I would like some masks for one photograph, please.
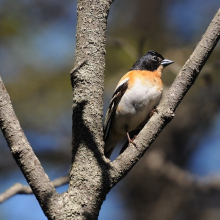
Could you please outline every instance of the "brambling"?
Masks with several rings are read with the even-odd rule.
[[[104,137],[105,145],[104,152],[106,157],[110,158],[112,152],[116,145],[126,134],[129,142],[135,144],[130,137],[129,133],[135,130],[143,127],[145,123],[149,120],[150,115],[152,111],[158,104],[162,96],[163,86],[161,78],[162,72],[165,67],[175,62],[166,59],[161,55],[156,52],[152,51],[148,51],[145,55],[135,62],[131,69],[122,77],[117,86],[112,97],[109,107],[107,111],[104,123]]]

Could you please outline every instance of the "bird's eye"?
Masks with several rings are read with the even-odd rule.
[[[157,56],[153,56],[153,60],[156,61],[157,61]]]

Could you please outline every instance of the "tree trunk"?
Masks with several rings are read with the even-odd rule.
[[[103,97],[104,85],[105,55],[107,20],[109,9],[112,1],[107,0],[103,1],[95,0],[91,1],[85,0],[79,0],[77,10],[77,29],[76,42],[75,67],[71,72],[71,79],[73,90],[72,139],[72,159],[73,165],[70,173],[69,194],[69,199],[64,207],[65,219],[97,219],[102,204],[105,198],[107,193],[110,189],[110,184],[108,172],[108,162],[106,163],[103,151],[103,133],[102,129],[103,117]],[[69,213],[72,213],[69,218]]]

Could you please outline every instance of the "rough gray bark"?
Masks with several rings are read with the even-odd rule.
[[[136,148],[132,144],[113,162],[105,158],[103,151],[102,111],[103,101],[103,89],[105,61],[106,23],[109,9],[113,0],[79,0],[77,10],[78,19],[77,22],[77,34],[75,67],[71,73],[71,81],[73,89],[73,114],[72,119],[73,125],[72,134],[73,138],[72,143],[72,165],[70,173],[69,191],[59,195],[48,178],[26,139],[12,108],[10,100],[2,81],[0,81],[0,126],[11,150],[11,152],[31,187],[43,210],[48,219],[58,219],[62,220],[77,219],[97,219],[102,204],[109,190],[122,179],[137,162],[148,148],[160,132],[173,117],[175,110],[190,87],[194,82],[199,73],[218,41],[220,36],[220,9],[218,12],[197,47],[176,78],[168,93],[159,106],[158,110],[145,126],[136,139]]]
[[[0,126],[4,136],[10,149],[12,155],[20,168],[31,188],[35,195],[45,214],[50,213],[54,213],[53,207],[49,205],[51,201],[53,201],[58,194],[57,194],[55,189],[51,183],[47,175],[44,171],[42,166],[41,166],[40,162],[34,153],[29,143],[26,138],[18,120],[14,112],[13,108],[11,104],[10,98],[0,76]]]
[[[72,144],[72,160],[73,164],[70,174],[69,190],[75,193],[69,196],[70,202],[66,204],[66,210],[73,209],[72,203],[77,203],[77,207],[74,207],[74,211],[81,215],[83,219],[97,219],[99,211],[107,193],[110,188],[110,182],[108,174],[108,168],[109,164],[107,163],[103,153],[103,133],[102,128],[103,108],[103,100],[105,60],[105,50],[106,36],[107,18],[110,5],[113,1],[109,0],[101,1],[97,0],[91,1],[83,1],[78,1],[77,14],[78,15],[77,26],[75,66],[71,73],[71,79],[73,90],[73,114],[72,121],[73,125],[72,134],[73,139]],[[81,196],[76,198],[76,194]]]

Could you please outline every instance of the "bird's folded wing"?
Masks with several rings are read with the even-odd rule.
[[[125,81],[120,84],[119,85],[116,89],[113,95],[108,109],[106,115],[104,125],[104,140],[106,140],[108,136],[109,130],[111,126],[112,119],[114,116],[118,105],[122,97],[126,91],[128,87],[128,79],[125,80]]]

